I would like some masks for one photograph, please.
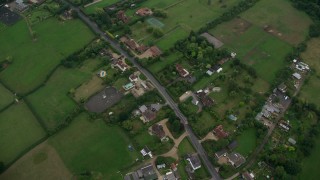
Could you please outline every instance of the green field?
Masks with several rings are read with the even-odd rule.
[[[247,156],[255,149],[256,145],[256,130],[254,129],[248,129],[241,133],[241,135],[236,138],[236,139],[238,143],[238,147],[234,150],[239,153],[245,156]]]
[[[94,13],[98,10],[100,9],[101,10],[105,7],[113,4],[119,1],[120,0],[100,0],[102,1],[93,4],[84,8],[85,13],[89,14],[93,14]]]
[[[82,114],[71,123],[69,127],[65,129],[50,139],[49,142],[54,146],[65,163],[72,173],[77,174],[89,171],[93,171],[101,174],[101,179],[121,179],[121,176],[117,172],[135,162],[137,156],[137,152],[129,152],[128,147],[130,141],[124,132],[119,128],[115,126],[109,127],[101,120],[96,120],[92,122],[88,122],[88,115]]]
[[[256,26],[251,26],[243,32],[234,31],[231,27],[235,27],[233,23],[237,23],[240,21],[236,20],[229,22],[225,23],[210,31],[214,35],[218,38],[225,43],[225,47],[237,53],[238,57],[245,63],[253,66],[256,70],[258,75],[264,80],[268,82],[272,82],[275,77],[275,73],[286,65],[284,61],[286,55],[291,51],[291,46],[287,43],[267,33],[262,29]]]
[[[174,52],[176,53],[171,53],[169,56],[162,58],[158,61],[154,63],[149,66],[148,67],[148,68],[151,72],[155,74],[159,72],[165,68],[167,66],[174,63],[176,61],[183,57],[181,53],[179,52]]]
[[[310,67],[315,70],[317,75],[320,75],[320,63],[319,59],[320,55],[320,38],[314,38],[310,40],[309,40],[307,44],[307,50],[303,53],[301,54],[302,60],[308,64],[309,64]]]
[[[40,117],[44,122],[48,130],[52,130],[64,122],[68,115],[74,111],[77,106],[75,102],[68,96],[68,92],[73,88],[78,86],[84,82],[90,79],[92,73],[80,71],[79,69],[68,69],[61,67],[56,70],[44,87],[41,88],[34,93],[27,97],[27,99]]]
[[[259,27],[263,28],[267,25],[272,27],[274,35],[279,38],[293,45],[296,45],[303,41],[308,33],[308,27],[312,22],[308,15],[298,10],[292,6],[290,0],[260,0],[255,6],[251,8],[247,11],[240,15],[242,18]]]
[[[4,108],[5,107],[10,104],[10,103],[14,101],[14,95],[7,89],[2,85],[0,83],[0,109]]]
[[[320,102],[319,93],[318,95],[320,88],[320,77],[316,76],[311,76],[303,86],[300,92],[299,97],[301,99],[306,102],[316,104],[319,108],[320,106]]]
[[[301,165],[302,169],[301,173],[298,175],[298,179],[317,179],[320,175],[319,167],[320,165],[320,138],[316,138],[315,145],[315,146],[312,150],[311,155],[303,160]]]
[[[0,38],[0,59],[11,57],[13,63],[8,66],[5,70],[0,73],[0,79],[12,89],[18,93],[26,93],[38,86],[46,79],[46,75],[56,66],[60,63],[61,60],[75,51],[81,48],[92,40],[94,36],[92,32],[79,20],[73,20],[65,22],[61,22],[53,18],[51,18],[32,27],[33,30],[36,34],[36,38],[34,41],[31,37],[25,22],[21,21],[2,32]]]
[[[20,102],[19,104],[15,104],[0,114],[0,161],[6,164],[10,163],[12,161],[16,158],[27,149],[35,143],[42,138],[46,136],[46,133],[28,108],[24,103]]]
[[[206,0],[202,0],[198,1],[190,0],[178,1],[180,0],[170,1],[163,1],[159,2],[150,0],[145,2],[140,6],[144,7],[155,8],[164,10],[167,14],[168,18],[158,18],[159,21],[164,24],[163,30],[165,34],[161,39],[156,39],[150,34],[145,31],[149,25],[147,22],[142,23],[131,26],[133,33],[132,37],[136,40],[142,43],[147,44],[154,43],[160,46],[164,50],[171,48],[177,40],[181,39],[186,38],[191,30],[196,31],[202,27],[206,23],[213,20],[218,17],[224,12],[239,2],[236,0],[212,1],[211,5],[208,5]],[[131,10],[126,14],[132,14]]]

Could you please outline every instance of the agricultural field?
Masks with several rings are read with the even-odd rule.
[[[27,97],[27,99],[30,103],[35,111],[39,116],[46,126],[47,130],[53,130],[58,126],[64,123],[67,116],[74,112],[77,107],[77,105],[68,94],[74,88],[79,86],[84,82],[89,80],[92,75],[90,72],[84,72],[79,70],[75,68],[69,69],[63,67],[59,67],[53,74],[45,85],[32,94]]]
[[[90,97],[97,92],[101,90],[106,86],[104,85],[103,84],[103,80],[97,76],[95,74],[88,82],[84,83],[79,87],[75,90],[74,97],[74,99],[78,102],[82,101],[83,99],[84,101],[86,100]]]
[[[55,148],[68,168],[73,174],[78,175],[87,171],[96,172],[103,179],[121,179],[121,176],[117,172],[122,169],[127,167],[133,163],[138,156],[136,151],[132,152],[129,151],[128,147],[131,143],[127,135],[119,127],[113,126],[107,126],[102,120],[88,121],[88,116],[85,114],[80,114],[70,125],[69,127],[63,130],[49,140],[50,144]]]
[[[8,105],[14,101],[14,95],[7,89],[1,84],[0,85],[0,110]]]
[[[23,152],[27,150],[34,144],[46,136],[46,134],[44,130],[39,123],[35,117],[28,108],[25,103],[20,102],[11,106],[0,114],[0,161],[6,164],[11,162],[20,156]]]
[[[148,19],[144,22],[139,22],[131,27],[132,33],[133,31],[132,37],[137,41],[144,44],[155,44],[159,46],[162,50],[166,50],[173,46],[176,41],[180,39],[186,38],[191,30],[196,31],[206,23],[216,18],[226,11],[231,7],[237,4],[239,2],[235,0],[230,0],[221,2],[217,1],[212,1],[211,5],[208,5],[206,0],[194,1],[195,0],[173,1],[163,1],[159,2],[150,0],[145,2],[140,5],[142,7],[146,7],[164,10],[167,14],[168,18],[155,18],[155,17]],[[162,38],[155,38],[151,34],[147,32],[147,27],[154,26],[161,29],[165,34]],[[130,15],[134,14],[134,10],[130,10],[126,13]],[[189,9],[193,9],[193,11],[186,11]],[[156,21],[159,23],[152,23]],[[160,23],[162,27],[158,26]]]
[[[265,31],[288,43],[292,45],[296,45],[304,40],[308,33],[308,27],[312,22],[308,15],[294,8],[291,4],[290,0],[261,0],[252,8],[242,14],[241,13],[241,17],[247,21],[260,28],[265,28],[266,26],[270,27]]]
[[[93,39],[94,37],[93,33],[79,20],[72,20],[65,22],[61,22],[54,18],[50,18],[32,27],[32,29],[35,33],[36,38],[34,39],[30,36],[28,28],[25,22],[21,20],[21,21],[1,32],[0,41],[0,59],[6,59],[12,62],[7,68],[0,73],[0,79],[12,89],[20,94],[24,94],[32,90],[43,83],[49,73],[59,64],[61,60],[75,51],[83,47]]]
[[[11,166],[2,174],[0,175],[0,179],[5,180],[11,180],[32,179],[46,179],[50,180],[63,179],[72,179],[72,175],[66,167],[58,154],[54,148],[46,141],[45,141],[33,149],[23,156],[16,162]]]
[[[85,5],[84,8],[84,12],[88,14],[92,14],[100,10],[103,10],[103,8],[113,4],[119,1],[120,0],[96,0],[96,3],[89,5]]]
[[[320,38],[314,38],[310,40],[309,40],[307,44],[307,50],[303,53],[301,54],[302,60],[308,64],[311,68],[315,70],[317,76],[318,75],[319,77],[320,73],[320,63],[319,59],[320,55]]]

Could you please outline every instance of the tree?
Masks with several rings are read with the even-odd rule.
[[[287,173],[292,175],[296,175],[301,171],[301,167],[300,163],[297,162],[293,160],[289,160],[285,165],[284,168]]]
[[[276,179],[285,179],[282,177],[284,177],[286,173],[283,166],[277,166],[275,170],[275,174],[274,174]]]
[[[180,132],[181,128],[181,125],[179,121],[177,120],[175,120],[172,124],[172,128],[174,132]]]

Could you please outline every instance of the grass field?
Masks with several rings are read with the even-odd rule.
[[[2,32],[0,38],[0,59],[4,59],[11,56],[13,63],[0,73],[0,79],[6,83],[12,89],[19,93],[25,93],[33,89],[44,81],[48,73],[65,57],[69,55],[73,52],[81,48],[92,40],[94,36],[92,32],[79,20],[73,20],[65,22],[61,22],[53,18],[51,18],[34,26],[32,30],[36,32],[36,39],[34,42],[31,37],[24,21],[21,21]]]
[[[151,64],[153,65],[148,66],[148,68],[151,72],[155,74],[159,72],[165,68],[167,66],[174,63],[176,61],[183,57],[183,55],[179,52],[174,52],[176,53],[172,53],[167,57],[162,58],[160,61],[156,61],[158,62]]]
[[[31,104],[37,113],[40,117],[45,123],[48,130],[52,130],[64,122],[64,121],[69,114],[72,113],[77,106],[75,102],[67,95],[70,90],[78,86],[82,83],[90,79],[92,73],[88,72],[84,72],[77,69],[67,69],[62,67],[57,69],[55,73],[51,76],[49,80],[44,87],[41,88],[34,93],[27,97],[27,99]]]
[[[102,1],[93,4],[84,8],[85,13],[90,14],[91,14],[95,13],[98,9],[102,9],[107,6],[111,5],[119,1],[120,0],[100,0]]]
[[[320,107],[320,98],[316,98],[319,97],[318,92],[319,94],[320,84],[320,77],[318,76],[312,75],[314,76],[311,76],[307,83],[303,85],[303,86],[300,92],[299,97],[301,99],[306,102],[310,103],[314,103],[315,104],[319,107]]]
[[[267,25],[272,27],[274,35],[283,40],[293,45],[297,45],[304,40],[308,32],[308,27],[312,22],[310,18],[304,13],[298,10],[292,6],[290,0],[261,0],[252,8],[245,12],[241,16],[242,18],[259,27],[259,28],[263,28]]]
[[[89,81],[84,83],[78,88],[76,90],[74,94],[74,99],[78,102],[80,102],[82,100],[86,100],[90,97],[97,92],[101,90],[106,86],[104,85],[103,84],[103,80],[97,76],[95,74]]]
[[[65,163],[72,173],[77,174],[87,171],[92,171],[100,173],[102,175],[101,179],[107,179],[111,180],[116,179],[121,179],[121,176],[117,172],[123,168],[128,166],[134,162],[137,157],[137,152],[130,152],[127,147],[131,142],[121,129],[115,126],[109,127],[101,120],[96,120],[90,123],[87,119],[87,115],[81,114],[72,122],[70,126],[51,138],[49,142],[54,146]]]
[[[186,38],[191,30],[196,31],[208,22],[216,18],[226,11],[231,7],[239,2],[236,0],[229,0],[220,2],[218,1],[212,1],[211,5],[208,5],[206,0],[202,0],[198,1],[190,0],[178,1],[180,0],[170,1],[166,0],[161,2],[155,1],[146,1],[140,6],[161,9],[167,12],[168,17],[163,19],[157,19],[165,25],[162,29],[166,35],[160,39],[154,39],[150,33],[149,35],[146,31],[147,27],[149,26],[147,22],[142,23],[131,26],[133,33],[132,37],[136,40],[141,42],[145,44],[154,43],[160,46],[164,50],[168,49],[173,46],[176,41],[180,39]],[[134,14],[129,11],[128,14]]]
[[[314,38],[310,40],[309,40],[307,44],[307,50],[300,56],[302,56],[302,60],[306,62],[311,68],[315,70],[317,75],[320,75],[320,63],[319,59],[320,55],[320,38]]]
[[[7,89],[2,85],[0,83],[0,109],[4,108],[6,106],[12,102],[14,101],[14,95]]]
[[[316,144],[314,148],[312,150],[311,155],[303,160],[301,165],[302,169],[301,173],[299,174],[297,179],[317,179],[320,175],[319,167],[320,165],[320,139],[318,138],[316,138]]]
[[[238,143],[238,147],[234,150],[239,153],[245,156],[247,156],[255,149],[256,145],[256,130],[254,129],[248,129],[241,133],[241,135],[236,138],[236,139]]]
[[[24,103],[20,102],[19,104],[12,105],[11,107],[0,114],[0,160],[6,164],[7,164],[16,158],[21,153],[46,135],[45,132],[40,125],[28,108]]]
[[[22,157],[11,166],[2,174],[0,176],[0,180],[11,180],[32,179],[44,179],[48,180],[65,179],[72,179],[72,175],[66,167],[58,154],[54,148],[45,141],[30,151]]]
[[[267,33],[262,29],[256,26],[251,26],[241,32],[233,30],[236,25],[233,23],[239,23],[238,19],[230,22],[225,23],[210,31],[214,35],[218,38],[225,43],[225,47],[237,53],[238,57],[245,63],[253,66],[256,70],[259,76],[265,81],[270,82],[275,78],[275,73],[285,65],[284,61],[285,55],[291,51],[291,46],[287,43]]]

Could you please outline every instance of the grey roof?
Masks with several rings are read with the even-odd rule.
[[[158,178],[155,171],[154,170],[152,164],[148,164],[148,165],[142,168],[141,167],[141,171],[145,180],[153,180]]]
[[[176,180],[175,174],[172,172],[167,174],[163,177],[163,180]]]
[[[224,155],[227,154],[227,150],[225,149],[223,149],[215,153],[215,155],[218,159],[219,158]]]
[[[195,153],[196,154],[188,155],[186,159],[189,159],[189,162],[191,166],[195,169],[201,167],[201,162],[197,154]]]
[[[236,148],[237,146],[238,148],[238,142],[235,140],[233,141],[228,145],[228,149],[232,150]]]
[[[236,168],[240,166],[244,163],[245,163],[246,160],[245,159],[242,155],[238,153],[233,152],[229,154],[228,157],[229,161],[232,162],[233,166],[236,167]]]
[[[161,108],[161,104],[151,104],[151,110],[159,111]]]
[[[289,138],[288,141],[289,142],[294,145],[296,144],[296,142],[293,138]]]
[[[143,105],[139,107],[139,110],[143,113],[148,109],[145,105]]]

